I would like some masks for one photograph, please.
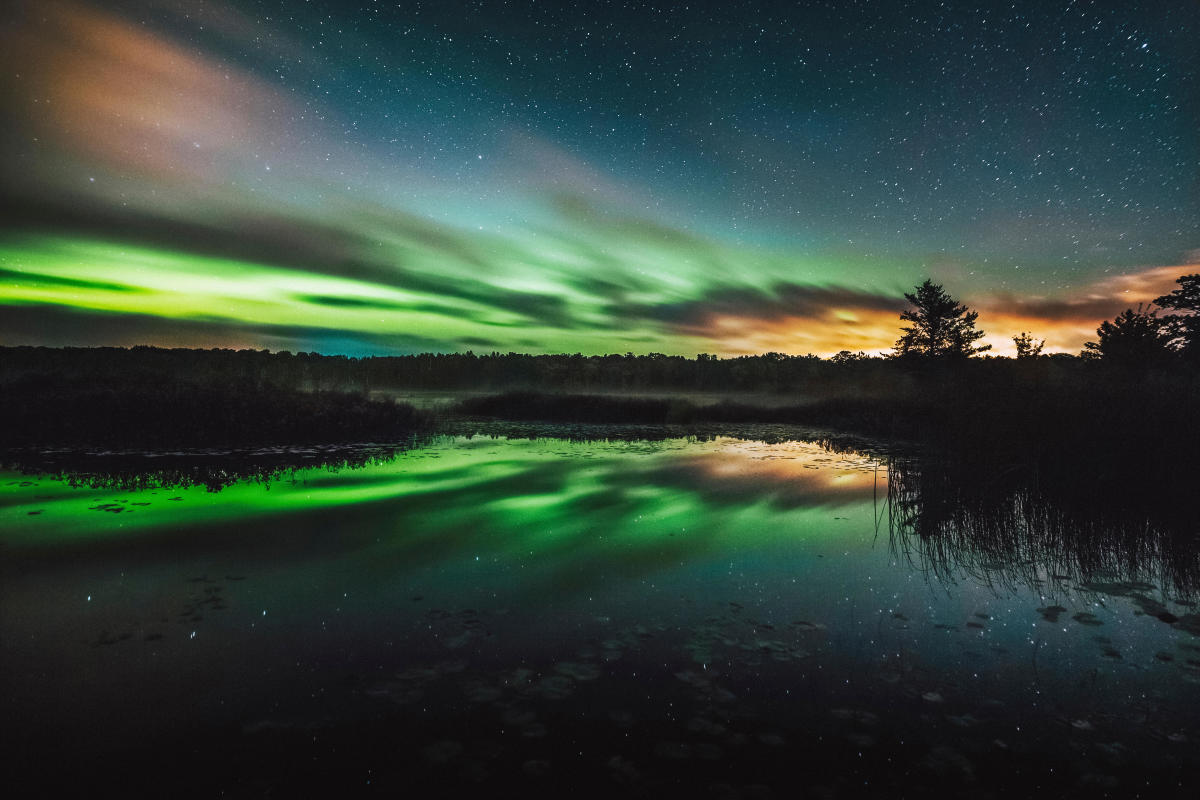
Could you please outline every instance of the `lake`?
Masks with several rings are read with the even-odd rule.
[[[921,469],[878,448],[803,440],[803,433],[776,428],[760,434],[594,438],[548,429],[534,437],[440,436],[395,453],[375,448],[341,469],[315,465],[246,477],[219,469],[188,487],[188,469],[171,468],[167,482],[96,470],[104,458],[59,459],[60,475],[0,472],[0,680],[8,771],[79,789],[118,781],[127,789],[190,795],[340,792],[451,794],[459,790],[640,796],[680,790],[721,797],[837,796],[1044,791],[1067,796],[1192,795],[1200,755],[1200,618],[1195,607],[1195,553],[1142,526],[1135,538],[1017,493],[996,512],[933,488]],[[178,455],[145,457],[142,466],[188,462]],[[984,479],[956,473],[951,480],[969,487]]]

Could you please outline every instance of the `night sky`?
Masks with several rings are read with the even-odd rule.
[[[929,276],[981,312],[978,324],[1002,355],[1020,329],[1048,339],[1047,351],[1077,352],[1103,319],[1168,291],[1178,275],[1200,271],[1200,2],[1111,2],[541,3],[368,2],[348,3],[17,0],[0,13],[0,344],[247,347],[360,355],[433,351],[804,353],[889,349],[899,334],[902,293]]]

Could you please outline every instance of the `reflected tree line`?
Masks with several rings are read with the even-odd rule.
[[[72,487],[134,491],[154,489],[184,489],[201,486],[212,493],[240,483],[252,483],[269,487],[274,483],[297,480],[297,472],[314,468],[334,472],[344,469],[356,469],[389,463],[405,451],[426,445],[431,437],[421,435],[399,444],[335,446],[311,448],[279,448],[140,453],[136,452],[107,452],[63,450],[13,451],[0,456],[0,469],[60,481]]]
[[[453,433],[470,437],[521,438],[587,441],[655,441],[688,436],[701,442],[727,436],[765,442],[814,441],[833,453],[869,458],[882,464],[877,513],[894,553],[938,582],[956,582],[968,578],[999,588],[1029,585],[1047,590],[1078,589],[1128,594],[1149,613],[1160,614],[1150,597],[1159,588],[1173,599],[1195,598],[1200,592],[1200,555],[1194,511],[1186,497],[1167,497],[1132,470],[1125,474],[1126,490],[1119,494],[1099,492],[1085,463],[1051,481],[1020,466],[979,457],[964,461],[901,448],[879,446],[855,437],[829,436],[780,425],[715,426],[690,430],[676,426],[571,426],[460,421]],[[315,468],[333,471],[388,464],[407,450],[429,444],[434,437],[418,437],[403,445],[245,450],[201,453],[136,454],[48,452],[9,455],[0,462],[0,468],[62,480],[69,485],[129,491],[203,486],[213,493],[242,481],[269,485],[303,478],[298,472]],[[771,481],[741,482],[735,501],[752,506],[777,495],[782,487]],[[735,502],[734,494],[721,493],[722,502]]]
[[[885,513],[892,550],[939,581],[956,581],[968,576],[984,584],[1005,586],[1028,585],[1048,590],[1141,584],[1140,595],[1159,588],[1174,598],[1194,598],[1200,590],[1200,554],[1194,510],[1184,497],[1167,504],[1148,500],[1146,487],[1133,483],[1121,497],[1098,495],[1083,464],[1073,480],[1045,484],[1024,471],[978,462],[968,464],[893,455],[886,459],[889,480]]]

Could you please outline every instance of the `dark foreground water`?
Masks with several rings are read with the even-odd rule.
[[[1084,797],[1194,797],[1200,769],[1200,625],[1179,557],[1156,546],[1114,546],[1097,530],[1084,548],[1063,535],[1047,546],[1035,525],[1046,509],[928,530],[929,516],[955,520],[944,499],[891,491],[887,467],[868,455],[833,453],[816,444],[728,438],[590,441],[445,438],[358,469],[304,469],[269,482],[239,482],[214,492],[199,488],[94,489],[19,473],[0,474],[0,727],[7,780],[35,779],[41,787],[213,796],[351,793],[636,796],[793,797],[1057,794]]]

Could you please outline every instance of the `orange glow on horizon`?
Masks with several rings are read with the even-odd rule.
[[[1154,299],[1177,288],[1175,280],[1185,274],[1200,273],[1200,263],[1153,267],[1136,273],[1108,278],[1095,282],[1070,299],[1000,296],[961,300],[980,314],[976,326],[987,334],[980,343],[991,344],[990,355],[1013,356],[1017,352],[1011,337],[1027,331],[1037,340],[1045,339],[1044,353],[1079,353],[1086,342],[1095,340],[1098,326],[1127,308],[1150,304]],[[771,352],[828,357],[845,350],[876,355],[890,353],[900,335],[902,323],[897,313],[861,308],[830,308],[818,317],[799,316],[768,319],[713,313],[701,331],[692,331],[719,343],[719,349],[730,356]]]

